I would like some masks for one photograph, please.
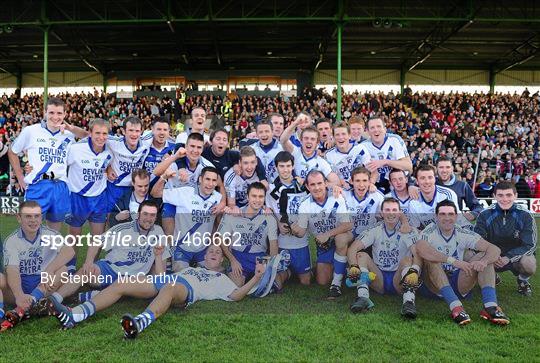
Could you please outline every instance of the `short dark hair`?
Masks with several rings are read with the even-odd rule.
[[[226,134],[228,139],[229,137],[229,132],[224,128],[219,128],[212,131],[212,133],[210,135],[210,141],[214,141],[213,140],[217,133],[222,132]]]
[[[389,172],[388,177],[390,179],[392,174],[395,173],[399,173],[397,172],[402,173],[407,179],[407,175],[405,171],[401,169],[394,168]]]
[[[164,117],[163,116],[159,116],[154,118],[151,124],[153,126],[157,124],[158,123],[167,123],[165,124],[169,125],[169,121]]]
[[[138,177],[141,179],[150,178],[150,175],[146,169],[134,169],[131,174],[131,179],[133,184],[135,182],[135,178]]]
[[[39,203],[33,200],[27,200],[29,201],[24,201],[19,204],[19,214],[21,213],[24,208],[40,208],[41,210],[41,207]]]
[[[453,163],[452,159],[446,156],[443,156],[439,157],[436,163],[436,165],[439,165],[439,163],[444,162],[450,162],[452,166],[453,164]]]
[[[497,183],[494,188],[494,195],[496,194],[498,190],[507,190],[511,189],[515,195],[516,193],[517,195],[517,190],[514,183],[513,183],[509,181],[502,181],[498,183]]]
[[[350,175],[351,182],[357,174],[367,174],[369,179],[371,177],[371,173],[366,167],[360,166],[355,168],[351,171],[351,177]]]
[[[273,129],[273,125],[270,121],[270,119],[265,119],[261,121],[255,126],[255,130],[257,130],[259,127],[260,126],[264,125],[269,126],[272,131]]]
[[[286,151],[281,151],[277,153],[274,159],[274,163],[277,168],[279,162],[280,163],[285,163],[289,161],[291,161],[293,166],[294,166],[294,157],[290,152]]]
[[[145,200],[141,203],[140,204],[138,208],[138,213],[141,213],[142,209],[146,206],[153,207],[159,210],[159,207],[155,200],[148,199],[150,200]]]
[[[186,142],[186,146],[187,144],[190,140],[194,140],[199,141],[204,143],[204,139],[203,135],[197,132],[194,132],[188,135]]]
[[[127,123],[129,123],[133,125],[140,125],[142,130],[143,125],[142,121],[139,117],[132,115],[126,118],[123,123],[123,129],[125,130],[127,126]]]
[[[56,106],[60,106],[64,108],[65,110],[65,102],[60,98],[56,97],[52,97],[47,99],[46,107],[50,105]]]
[[[457,214],[457,211],[458,213],[457,207],[453,201],[446,199],[437,204],[435,210],[436,214],[438,214],[441,207],[445,207],[448,206],[453,208],[455,213]]]
[[[432,171],[434,174],[435,177],[437,175],[435,167],[433,165],[425,164],[420,164],[416,170],[415,175],[416,178],[418,178],[418,173],[421,171]]]
[[[309,180],[312,176],[313,175],[319,174],[320,175],[323,177],[324,181],[327,181],[327,179],[325,175],[320,170],[316,169],[311,169],[306,176],[305,181],[305,185],[307,185],[309,184]]]
[[[200,175],[201,178],[204,177],[205,174],[209,172],[217,174],[219,177],[219,170],[218,172],[217,168],[211,166],[207,166],[202,169]]]
[[[380,120],[382,123],[384,127],[385,125],[385,123],[383,119],[379,116],[376,116],[369,118],[366,123],[366,127],[369,128],[369,125],[372,120]]]
[[[317,119],[315,125],[316,127],[318,124],[325,123],[329,123],[330,127],[332,125],[332,121],[330,119],[323,117],[321,117]]]
[[[394,203],[398,204],[399,209],[401,210],[401,205],[399,201],[395,198],[391,197],[386,197],[383,201],[380,206],[381,210],[382,210],[385,204],[390,203]]]
[[[250,191],[254,189],[263,190],[265,194],[267,190],[264,184],[258,181],[252,183],[248,186],[247,193],[249,196]]]

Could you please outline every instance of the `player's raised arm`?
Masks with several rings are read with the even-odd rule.
[[[64,122],[65,128],[67,130],[74,134],[77,138],[81,139],[85,138],[89,136],[89,132],[80,127],[72,125],[68,123]]]
[[[154,168],[153,174],[159,177],[164,174],[169,167],[177,160],[186,155],[186,151],[185,148],[180,147],[175,154],[170,157],[166,158],[156,165],[155,170]]]
[[[295,131],[298,125],[303,121],[304,117],[308,117],[300,113],[300,115],[296,118],[297,119],[293,122],[285,129],[280,137],[280,142],[285,150],[292,153],[294,150],[294,146],[290,140],[290,138]]]

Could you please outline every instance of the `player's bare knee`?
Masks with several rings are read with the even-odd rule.
[[[357,253],[357,258],[359,263],[363,265],[367,264],[370,258],[368,254],[365,252],[360,251],[360,252]]]
[[[299,281],[301,285],[308,286],[311,284],[311,280],[310,276],[299,276]]]
[[[537,264],[536,260],[534,256],[524,256],[520,259],[519,264],[520,268],[524,274],[528,275],[532,275],[536,273]]]
[[[6,288],[6,281],[5,277],[1,272],[0,275],[0,290],[5,290]]]

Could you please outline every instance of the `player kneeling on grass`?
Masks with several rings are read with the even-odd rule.
[[[420,238],[416,244],[416,249],[424,262],[424,284],[420,292],[431,297],[442,297],[449,306],[453,320],[460,325],[466,325],[471,321],[470,316],[466,313],[458,296],[466,297],[477,283],[480,286],[484,308],[480,313],[481,317],[495,324],[505,325],[509,323],[509,320],[498,305],[495,288],[495,276],[494,263],[498,260],[500,253],[499,248],[483,239],[476,233],[466,228],[457,226],[458,211],[454,203],[448,200],[443,200],[436,205],[436,222],[432,222],[423,230]]]
[[[66,265],[75,255],[74,248],[67,246],[62,246],[58,249],[56,238],[61,237],[58,232],[42,225],[42,210],[38,203],[34,201],[21,202],[17,216],[20,227],[5,239],[3,251],[6,278],[0,276],[0,286],[7,303],[14,303],[16,308],[5,313],[5,318],[0,327],[0,332],[14,327],[23,317],[28,317],[32,315],[42,315],[42,305],[37,303],[40,299],[58,289],[64,276],[68,274],[68,269]],[[0,310],[2,310],[2,305],[0,300]]]
[[[350,308],[353,313],[363,312],[372,308],[374,304],[369,297],[369,287],[380,294],[403,294],[403,304],[401,314],[405,317],[416,318],[415,292],[419,285],[420,261],[414,250],[414,244],[418,235],[409,225],[406,217],[401,211],[399,201],[393,198],[386,198],[382,203],[381,210],[384,221],[363,232],[351,245],[348,250],[349,270],[349,281],[358,281],[357,289],[358,295]],[[373,260],[364,250],[372,245]],[[370,283],[370,273],[375,273],[375,279]]]
[[[157,277],[152,281],[137,282],[133,283],[116,282],[86,302],[71,309],[52,299],[51,314],[57,317],[64,329],[72,328],[78,323],[111,306],[124,296],[145,299],[154,298],[148,307],[140,314],[134,317],[127,314],[122,317],[121,324],[126,338],[134,338],[168,310],[171,305],[185,307],[202,300],[213,300],[238,301],[244,298],[259,282],[265,271],[265,264],[256,264],[253,277],[240,288],[227,275],[222,272],[223,253],[220,247],[212,245],[207,250],[205,256],[205,267],[187,268],[175,274]]]
[[[159,239],[164,235],[162,228],[155,224],[159,207],[155,202],[147,200],[140,204],[138,210],[138,218],[131,222],[119,224],[111,228],[103,235],[102,244],[96,244],[89,247],[84,265],[73,277],[69,282],[64,284],[57,292],[52,295],[52,299],[61,303],[63,299],[75,293],[83,286],[89,286],[93,288],[102,289],[110,285],[121,276],[147,275],[154,265],[154,273],[165,273],[165,261],[170,255],[167,249],[163,252],[163,248],[153,248],[166,244]],[[99,292],[97,290],[79,294],[79,300],[83,302]],[[102,247],[108,252],[105,258],[94,262]]]

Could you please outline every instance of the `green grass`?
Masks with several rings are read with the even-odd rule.
[[[474,322],[463,328],[456,326],[448,317],[449,312],[444,302],[417,298],[419,316],[416,321],[404,321],[399,317],[400,297],[371,294],[376,306],[372,312],[362,315],[351,315],[347,307],[354,297],[352,289],[345,289],[343,297],[334,302],[325,301],[326,288],[317,286],[303,287],[297,284],[288,285],[282,294],[259,299],[247,299],[237,304],[217,301],[197,303],[184,311],[173,309],[142,333],[136,341],[124,341],[119,323],[122,313],[140,313],[149,301],[127,299],[91,318],[70,331],[59,331],[57,321],[51,317],[24,322],[15,329],[0,335],[1,350],[0,361],[188,361],[383,361],[515,361],[540,361],[540,280],[536,275],[532,280],[534,295],[530,299],[517,295],[515,280],[511,274],[505,273],[501,284],[497,289],[499,302],[512,321],[508,327],[498,327],[481,320],[478,314],[481,308],[480,292],[476,289],[472,299],[464,302]],[[0,224],[3,237],[15,228],[14,220],[2,216]]]

